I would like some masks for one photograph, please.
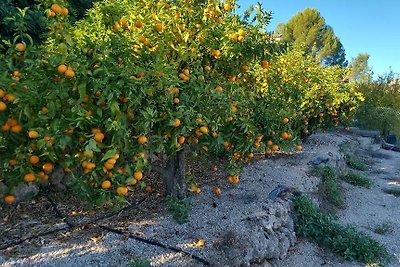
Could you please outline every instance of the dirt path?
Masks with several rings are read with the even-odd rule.
[[[201,194],[192,198],[193,207],[189,223],[177,225],[170,214],[164,212],[136,221],[132,217],[126,230],[130,233],[182,249],[210,262],[212,266],[234,266],[217,263],[223,255],[218,254],[216,248],[223,232],[228,227],[242,227],[241,221],[250,214],[257,213],[268,197],[268,193],[279,185],[285,185],[307,193],[317,200],[319,179],[308,174],[312,166],[308,163],[318,158],[329,159],[329,163],[343,162],[339,147],[348,141],[359,142],[355,152],[368,164],[368,170],[362,173],[374,181],[374,186],[370,189],[355,187],[343,182],[347,204],[345,209],[339,211],[340,221],[345,224],[349,223],[387,246],[389,252],[397,258],[390,266],[400,266],[400,198],[383,192],[387,188],[400,188],[400,153],[381,149],[371,138],[357,137],[341,134],[318,134],[309,138],[302,152],[293,155],[279,156],[266,160],[258,161],[246,168],[237,187],[224,183],[222,194],[219,199],[212,194],[213,186],[203,186]],[[96,228],[95,235],[74,238],[54,239],[29,256],[8,258],[0,255],[0,266],[129,266],[132,259],[143,258],[150,260],[153,266],[204,266],[201,262],[180,253],[131,239],[126,235],[107,233]],[[250,266],[364,266],[358,263],[343,261],[338,257],[304,240],[298,240],[295,246],[289,249],[288,255],[281,260],[254,263]],[[205,246],[199,246],[196,242],[200,239],[205,240]],[[112,225],[112,219],[102,224]],[[129,210],[126,215],[129,219]]]

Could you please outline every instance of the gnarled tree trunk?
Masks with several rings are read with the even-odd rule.
[[[165,188],[167,196],[173,196],[179,199],[183,199],[186,195],[185,172],[186,167],[185,160],[185,150],[181,150],[177,152],[177,153],[167,160],[166,168],[163,174]]]

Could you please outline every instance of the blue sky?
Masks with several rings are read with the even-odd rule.
[[[390,66],[395,73],[400,73],[400,0],[383,0],[379,1],[367,0],[269,0],[261,0],[262,6],[266,9],[273,12],[273,18],[267,31],[273,31],[277,23],[282,22],[287,22],[292,16],[308,7],[317,9],[325,19],[327,24],[333,27],[335,33],[340,39],[346,51],[346,57],[349,61],[360,53],[370,53],[369,66],[373,69],[375,77],[389,71]],[[242,0],[238,0],[241,10],[248,7],[251,4],[256,4],[256,1]]]

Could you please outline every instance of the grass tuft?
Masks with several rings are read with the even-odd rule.
[[[176,197],[169,196],[166,200],[167,200],[167,206],[169,211],[172,215],[175,221],[179,224],[183,224],[188,222],[189,221],[189,217],[191,210],[191,205],[190,200],[186,198],[181,200],[176,198]]]
[[[345,203],[344,197],[339,187],[335,170],[331,167],[330,166],[326,166],[322,167],[318,166],[313,169],[312,174],[321,176],[321,190],[325,196],[329,203],[330,203],[338,207],[344,207]]]
[[[385,192],[385,193],[393,195],[397,197],[400,197],[400,189],[384,189],[383,192]]]
[[[340,178],[348,183],[353,185],[355,186],[359,186],[367,188],[371,188],[373,184],[373,182],[369,179],[365,177],[352,172],[350,172],[346,174],[341,176]]]

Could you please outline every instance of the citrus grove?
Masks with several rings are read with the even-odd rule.
[[[75,194],[93,204],[100,205],[108,201],[124,202],[124,196],[140,188],[151,191],[146,182],[150,170],[156,171],[163,177],[166,194],[183,198],[188,190],[185,179],[185,157],[190,153],[196,153],[200,156],[215,155],[228,158],[227,182],[238,183],[241,166],[256,154],[269,154],[294,149],[301,150],[301,138],[317,130],[346,124],[361,98],[345,80],[346,71],[338,67],[326,67],[299,51],[275,42],[265,30],[271,15],[259,6],[252,12],[240,17],[235,11],[236,2],[181,0],[174,1],[122,0],[106,0],[95,3],[82,20],[70,22],[67,2],[41,0],[49,30],[44,44],[34,44],[25,38],[17,36],[0,59],[0,143],[1,155],[0,178],[0,195],[6,203],[14,203],[17,186],[22,183],[36,183],[45,185],[57,174]],[[190,190],[200,193],[200,188],[192,184]]]

